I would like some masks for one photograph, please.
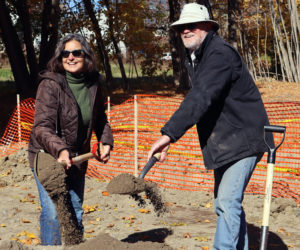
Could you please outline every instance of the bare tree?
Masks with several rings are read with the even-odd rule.
[[[115,30],[113,22],[113,17],[112,10],[110,6],[109,0],[104,0],[108,12],[108,16],[109,34],[110,38],[113,44],[113,46],[115,50],[115,54],[116,54],[120,70],[122,76],[123,84],[123,90],[127,90],[129,87],[128,80],[125,71],[123,63],[122,58],[121,52],[119,48],[118,43],[114,35],[115,31]],[[118,7],[118,1],[116,0],[116,10]]]
[[[299,44],[298,40],[299,34],[299,17],[297,13],[297,7],[289,1],[289,7],[290,15],[292,26],[291,24],[292,29],[291,32],[292,36],[289,36],[288,33],[279,2],[276,0],[277,6],[277,12],[276,12],[273,0],[269,0],[269,4],[271,13],[271,17],[274,35],[276,43],[276,47],[280,63],[282,74],[283,80],[293,81],[300,82],[299,69],[300,65],[299,60]],[[289,38],[292,37],[292,40]]]
[[[240,15],[240,5],[238,0],[228,0],[228,41],[236,48],[238,48],[237,41],[237,25],[236,21],[237,19],[237,15],[241,16]]]
[[[172,58],[173,72],[175,84],[179,89],[187,89],[189,86],[189,82],[188,73],[186,68],[184,64],[185,58],[185,49],[181,39],[180,35],[172,29],[170,29],[169,34],[170,43]],[[179,0],[170,0],[168,1],[169,5],[169,12],[170,10],[169,17],[170,23],[172,23],[178,20],[180,13],[180,7],[181,7],[178,1]]]
[[[93,6],[90,0],[83,0],[86,11],[90,18],[92,23],[93,29],[96,35],[96,39],[97,43],[98,51],[100,55],[106,76],[106,81],[109,88],[110,88],[113,82],[113,78],[110,64],[108,54],[106,50],[102,36],[100,27],[97,19],[93,9]]]
[[[58,31],[60,12],[59,3],[60,5],[60,0],[45,0],[42,15],[42,22],[41,41],[39,61],[39,68],[40,70],[45,69],[48,62],[53,55],[55,50],[58,39]]]
[[[22,24],[23,31],[24,37],[24,42],[26,46],[26,50],[27,62],[30,70],[30,74],[31,84],[34,88],[33,91],[36,87],[36,83],[38,71],[38,65],[37,60],[34,49],[32,35],[32,29],[27,0],[16,0],[18,1],[13,1]]]
[[[17,91],[22,97],[26,97],[30,95],[29,91],[31,88],[31,84],[28,70],[26,66],[26,62],[17,33],[12,23],[9,10],[6,5],[4,1],[0,1],[0,25],[2,37],[7,53],[16,84]]]

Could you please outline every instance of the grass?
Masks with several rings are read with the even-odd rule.
[[[171,65],[168,64],[170,63],[165,62],[161,69],[156,72],[155,76],[158,76],[163,75],[167,77],[168,76],[172,76],[173,74]],[[135,78],[137,77],[135,69],[132,64],[128,63],[127,62],[124,66],[125,72],[128,78]],[[113,77],[118,78],[122,77],[121,76],[120,67],[119,69],[119,64],[115,62],[112,62],[111,64],[111,68]],[[138,62],[136,62],[137,72],[139,77],[146,77],[142,75],[142,70]]]
[[[14,81],[14,78],[11,69],[9,65],[6,66],[1,68],[0,69],[0,82],[10,81]],[[171,66],[167,63],[165,63],[162,67],[162,69],[158,70],[154,77],[155,78],[159,76],[165,77],[171,77],[173,74]],[[126,63],[124,66],[127,77],[132,79],[137,78],[136,72],[135,69],[132,64]],[[112,62],[111,65],[112,74],[114,78],[121,78],[121,73],[119,67],[119,66],[116,62]],[[140,79],[145,78],[150,78],[146,76],[143,76],[142,71],[142,70],[139,64],[137,62],[137,68],[138,76]],[[103,72],[99,72],[103,74],[105,73]]]
[[[4,68],[0,68],[0,81],[13,81],[14,79],[12,72],[10,67],[2,67]]]

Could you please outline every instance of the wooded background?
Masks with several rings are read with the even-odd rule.
[[[0,51],[1,56],[0,67],[8,59],[16,83],[17,91],[23,97],[34,96],[37,87],[36,78],[39,71],[43,70],[51,57],[60,38],[68,33],[80,33],[86,37],[97,55],[99,71],[103,72],[108,88],[112,88],[115,81],[111,68],[112,62],[117,62],[120,70],[122,81],[121,87],[126,91],[130,89],[130,77],[140,77],[136,66],[142,67],[142,76],[154,76],[162,72],[162,67],[168,63],[163,58],[163,53],[171,51],[172,59],[169,66],[173,70],[174,84],[179,89],[186,89],[188,85],[188,79],[186,70],[183,64],[185,55],[185,51],[179,36],[170,28],[170,24],[178,19],[183,4],[194,1],[168,0],[72,0],[0,0]],[[299,46],[300,32],[299,7],[300,0],[199,0],[195,2],[205,5],[208,8],[212,18],[220,24],[219,34],[239,50],[255,79],[264,78],[300,83],[300,50]],[[129,75],[125,70],[124,65],[129,63],[132,69]]]

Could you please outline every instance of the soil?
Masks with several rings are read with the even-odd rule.
[[[164,249],[190,250],[197,249],[212,249],[214,235],[216,224],[216,217],[213,207],[213,193],[199,192],[192,192],[160,188],[151,193],[152,189],[132,195],[114,194],[108,192],[108,180],[86,177],[83,223],[85,228],[84,242],[73,246],[65,244],[61,246],[41,246],[39,236],[39,217],[41,210],[37,188],[28,162],[26,149],[21,149],[16,154],[0,158],[0,191],[1,195],[0,212],[0,250],[72,250],[83,249],[87,250],[96,249],[141,249],[145,250]],[[269,230],[268,249],[274,250],[295,249],[300,249],[300,234],[299,230],[300,218],[300,208],[292,199],[278,198],[272,198]],[[249,249],[258,249],[263,206],[263,196],[246,194],[243,205],[247,216],[249,240]],[[294,83],[282,83],[265,81],[257,83],[264,102],[298,101],[300,90],[300,84]],[[156,94],[176,96],[175,91],[159,90]],[[114,98],[119,97],[117,92]],[[154,201],[159,201],[157,206]],[[158,212],[163,207],[162,212]]]
[[[57,162],[51,155],[46,153],[40,152],[36,160],[36,170],[37,176],[40,182],[48,193],[55,205],[58,216],[58,220],[60,221],[60,229],[63,241],[66,245],[73,245],[78,244],[82,242],[83,235],[77,222],[75,212],[72,207],[71,198],[68,192],[67,181],[67,175],[64,169],[63,165]]]

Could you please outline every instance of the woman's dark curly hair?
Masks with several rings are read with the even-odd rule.
[[[85,55],[85,62],[84,71],[87,73],[93,73],[97,71],[95,57],[88,43],[84,37],[78,34],[68,34],[59,42],[55,51],[54,55],[49,61],[47,65],[48,70],[52,72],[55,72],[64,73],[65,71],[62,64],[62,58],[61,54],[65,47],[65,44],[70,41],[74,40],[78,41],[81,45]]]

